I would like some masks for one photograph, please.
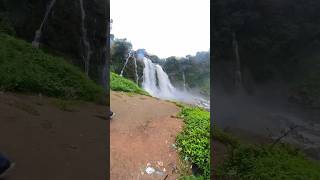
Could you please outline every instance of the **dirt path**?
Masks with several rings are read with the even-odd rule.
[[[104,116],[106,112],[105,106],[100,106],[89,103],[82,103],[71,108],[72,112],[62,110],[60,106],[54,104],[54,99],[44,97],[41,99],[37,96],[30,96],[5,93],[0,93],[0,151],[10,156],[16,162],[16,166],[10,173],[7,180],[90,180],[106,179],[106,147],[107,149],[106,141],[108,133],[106,131],[107,121],[97,117]]]
[[[110,125],[110,150],[111,180],[124,180],[128,179],[133,180],[162,179],[176,179],[178,176],[175,171],[177,164],[177,154],[172,145],[174,143],[176,135],[182,128],[182,120],[172,117],[180,111],[174,104],[164,101],[158,100],[154,98],[138,95],[130,96],[125,93],[117,92],[111,92],[111,108],[116,114]],[[150,175],[145,172],[147,165],[149,165],[157,170],[159,174],[155,173]]]

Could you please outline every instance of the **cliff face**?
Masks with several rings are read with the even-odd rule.
[[[9,19],[15,29],[17,36],[29,42],[34,40],[36,32],[43,23],[41,36],[39,40],[40,46],[53,51],[61,53],[71,58],[74,64],[78,66],[85,72],[85,60],[87,59],[89,63],[88,73],[91,78],[100,84],[102,80],[101,78],[102,70],[106,62],[106,43],[107,13],[105,9],[106,0],[83,0],[81,4],[81,0],[56,0],[54,4],[52,0],[0,0],[0,15]],[[53,5],[48,14],[45,24],[43,21],[51,3],[53,4]]]

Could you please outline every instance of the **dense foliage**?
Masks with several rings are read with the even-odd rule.
[[[136,84],[130,80],[129,80],[118,75],[114,73],[111,73],[111,85],[110,83],[111,90],[117,91],[130,92],[139,94],[148,95],[148,93],[142,89]]]
[[[192,88],[200,90],[203,95],[208,96],[210,95],[210,56],[209,52],[199,52],[194,56],[189,55],[182,58],[171,57],[167,58],[163,65],[164,70],[166,71],[170,78],[172,82],[176,84],[176,86],[183,87],[185,82],[186,88]]]
[[[266,180],[272,179],[278,180],[279,179],[291,180],[306,179],[315,180],[320,178],[320,163],[309,159],[298,149],[288,144],[277,144],[273,146],[269,144],[257,145],[250,144],[250,143],[236,138],[232,135],[217,128],[215,128],[213,132],[214,139],[228,146],[227,158],[215,167],[215,177],[218,179],[234,179],[253,180],[257,179]]]
[[[180,153],[183,159],[189,160],[192,164],[200,169],[200,174],[207,179],[210,177],[210,141],[209,143],[210,135],[210,113],[202,109],[195,107],[182,107],[180,115],[184,120],[185,125],[182,132],[176,138],[178,150],[180,150]]]
[[[261,147],[257,146],[249,145],[240,145],[233,149],[230,154],[228,159],[224,163],[223,165],[219,167],[218,173],[218,177],[226,177],[235,179],[252,180],[258,179],[265,180],[278,180],[282,179],[291,180],[305,179],[314,180],[320,179],[320,164],[316,162],[312,161],[308,159],[299,151],[287,145],[278,145],[271,149],[270,146],[265,145]]]
[[[7,35],[0,33],[0,89],[7,91],[14,91],[32,93],[41,93],[45,95],[70,99],[77,99],[95,101],[100,100],[103,94],[102,88],[97,85],[87,77],[77,68],[69,64],[63,59],[49,55],[38,49],[34,48],[30,44]]]
[[[110,71],[115,73],[120,74],[122,68],[129,52],[132,48],[132,44],[125,39],[115,39],[112,44],[111,49],[111,66]]]

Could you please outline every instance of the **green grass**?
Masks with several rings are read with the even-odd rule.
[[[33,47],[29,43],[4,34],[0,33],[0,90],[36,94],[41,93],[48,96],[69,99],[76,99],[90,101],[97,101],[102,98],[103,92],[102,88],[89,79],[80,69],[68,63],[63,59],[49,55],[40,50]]]
[[[193,176],[185,176],[180,178],[179,180],[207,180],[202,176],[195,176],[191,175]]]
[[[183,118],[185,125],[182,132],[178,135],[176,139],[178,150],[183,159],[190,161],[193,164],[197,166],[200,170],[200,174],[199,178],[209,179],[210,175],[210,118],[210,114],[209,112],[197,107],[191,107],[183,106],[179,116]]]
[[[270,150],[270,146],[261,146],[261,147],[250,145],[240,145],[233,149],[230,154],[228,159],[223,164],[218,167],[217,174],[221,179],[228,177],[229,178],[243,180],[254,180],[258,179],[263,180],[306,180],[304,179],[312,180],[316,180],[320,179],[320,164],[306,158],[300,151],[295,149],[291,146],[281,144],[283,145],[278,145],[271,149]]]
[[[251,180],[302,180],[306,179],[311,180],[315,180],[320,179],[320,165],[319,163],[309,159],[298,149],[288,144],[279,144],[273,147],[269,144],[259,145],[255,145],[243,142],[231,135],[219,129],[215,128],[213,135],[215,139],[229,146],[228,157],[224,162],[218,165],[215,172],[218,179],[228,179]]]
[[[306,179],[311,180],[315,180],[320,179],[320,165],[319,163],[309,159],[299,150],[288,144],[279,144],[271,148],[270,144],[262,145],[254,145],[240,141],[239,139],[215,127],[214,126],[213,135],[214,139],[228,145],[229,149],[227,153],[228,155],[226,160],[216,168],[216,174],[219,179],[229,179],[252,180],[260,179],[261,180],[281,180],[302,180]],[[182,159],[198,166],[202,171],[199,176],[191,175],[186,173],[182,175],[182,179],[198,180],[203,179],[209,179],[210,173],[210,143],[209,145],[210,119],[209,112],[197,107],[189,107],[181,105],[182,109],[179,116],[184,119],[185,125],[182,132],[177,137],[177,146]]]
[[[115,74],[116,73],[111,73],[111,85],[110,83],[111,90],[117,91],[121,91],[126,92],[140,94],[145,95],[149,95],[149,94],[132,81],[124,78],[119,75]]]

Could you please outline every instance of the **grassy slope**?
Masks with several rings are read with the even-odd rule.
[[[320,164],[309,159],[299,150],[287,144],[279,144],[271,148],[271,145],[255,145],[244,143],[229,135],[222,131],[220,131],[220,137],[215,139],[225,144],[229,145],[230,151],[226,161],[218,166],[216,174],[221,179],[234,179],[253,180],[257,179],[266,180],[272,179],[276,180],[280,179],[289,180],[307,179],[313,180],[320,179]]]
[[[181,112],[180,113],[180,117],[183,118],[185,125],[182,132],[176,138],[178,150],[182,158],[183,159],[188,161],[197,166],[200,170],[201,176],[197,177],[186,177],[183,179],[209,179],[210,175],[210,132],[210,114],[206,111],[199,108],[193,107],[182,106]]]
[[[213,138],[227,145],[230,149],[230,151],[227,160],[217,168],[216,174],[219,179],[238,179],[251,180],[260,179],[264,180],[275,179],[286,179],[290,180],[301,179],[306,179],[315,180],[320,179],[320,164],[309,159],[301,152],[290,145],[282,144],[276,145],[272,149],[270,145],[261,145],[259,146],[245,143],[217,128],[213,129]],[[209,179],[209,175],[210,163],[209,165],[210,153],[209,145],[210,119],[209,112],[203,110],[199,108],[194,108],[183,106],[180,115],[184,119],[185,125],[183,130],[177,137],[177,145],[182,159],[186,159],[190,162],[198,166],[202,170],[201,176],[189,176],[183,178],[185,179]]]
[[[0,90],[20,92],[31,93],[41,93],[48,96],[65,98],[68,99],[78,99],[92,101],[99,100],[103,94],[102,88],[97,85],[83,74],[79,69],[69,64],[63,59],[49,55],[38,49],[33,48],[29,43],[4,34],[0,34]]]
[[[130,80],[129,80],[118,75],[114,73],[111,73],[111,85],[110,83],[111,90],[118,91],[120,91],[134,93],[145,95],[150,95],[147,92],[142,89],[136,84]]]

